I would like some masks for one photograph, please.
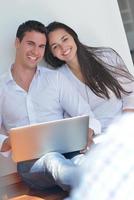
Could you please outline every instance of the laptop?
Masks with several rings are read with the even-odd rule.
[[[79,117],[68,118],[49,122],[41,123],[15,128],[10,129],[9,134],[10,139],[11,143],[12,153],[12,158],[15,162],[19,162],[29,160],[35,159],[39,158],[45,154],[45,153],[54,151],[62,153],[65,153],[77,151],[84,149],[87,143],[89,119],[89,116],[77,116]]]

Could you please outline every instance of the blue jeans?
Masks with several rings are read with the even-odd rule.
[[[42,158],[28,161],[21,162],[17,164],[17,170],[23,181],[31,188],[39,190],[43,190],[51,188],[57,186],[57,185],[51,174],[47,171],[46,171],[44,167],[44,164],[41,159]],[[79,154],[79,151],[75,152],[63,154],[66,157],[64,158],[70,159]]]

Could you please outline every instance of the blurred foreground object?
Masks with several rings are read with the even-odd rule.
[[[115,123],[109,127],[105,138],[103,142],[99,144],[93,145],[92,149],[88,152],[86,161],[80,170],[83,171],[83,175],[80,179],[80,183],[78,187],[73,190],[70,197],[66,200],[80,200],[84,199],[89,200],[134,200],[134,114],[124,114],[124,116]]]

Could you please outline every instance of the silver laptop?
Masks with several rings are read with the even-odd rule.
[[[24,161],[39,158],[43,155],[48,152],[54,151],[62,153],[66,153],[81,150],[86,146],[88,133],[89,117],[87,116],[77,116],[79,117],[67,118],[65,119],[48,122],[25,126],[11,129],[9,132],[10,140],[11,140],[12,156],[13,160],[16,162]]]

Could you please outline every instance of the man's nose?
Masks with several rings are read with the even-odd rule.
[[[36,56],[39,52],[39,48],[38,47],[34,47],[32,50],[32,51]]]

